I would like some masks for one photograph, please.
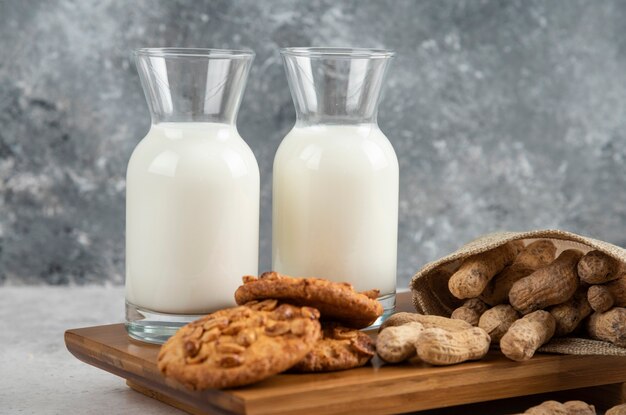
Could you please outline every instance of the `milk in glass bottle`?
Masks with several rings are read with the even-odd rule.
[[[386,50],[326,48],[288,48],[281,51],[296,111],[297,122],[282,142],[275,157],[273,171],[273,269],[291,276],[316,277],[349,282],[358,290],[379,289],[386,316],[393,312],[395,304],[398,211],[399,167],[394,149],[377,124],[377,108],[386,70],[393,53]]]
[[[127,170],[126,231],[126,327],[130,336],[140,340],[157,343],[163,342],[184,324],[214,310],[234,305],[233,293],[240,284],[242,275],[258,273],[259,171],[254,155],[238,133],[235,123],[249,69],[254,55],[251,51],[159,48],[138,50],[134,55],[152,118],[150,130],[133,152]]]

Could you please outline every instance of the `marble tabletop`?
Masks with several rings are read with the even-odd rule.
[[[32,286],[28,287],[0,287],[0,414],[81,414],[85,415],[106,414],[183,414],[185,413],[135,392],[126,386],[123,379],[77,360],[65,348],[63,334],[66,329],[114,323],[123,321],[124,295],[122,287],[105,286],[63,287]],[[488,415],[499,415],[519,412],[552,396],[499,401],[492,403],[421,412],[420,415],[443,415],[477,413]]]
[[[63,337],[64,331],[69,328],[98,325],[123,321],[124,299],[123,287],[88,287],[0,287],[0,414],[140,414],[149,413],[155,415],[184,413],[133,391],[127,387],[123,379],[77,360],[65,348]]]

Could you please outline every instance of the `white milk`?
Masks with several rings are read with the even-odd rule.
[[[282,142],[274,160],[273,197],[273,267],[276,271],[295,276],[324,278],[352,283],[358,291],[379,288],[382,295],[395,293],[396,276],[399,172],[397,157],[389,141],[376,125],[372,124],[354,125],[320,125],[308,127],[295,127]]]
[[[154,125],[132,154],[127,170],[126,243],[126,300],[136,306],[163,313],[182,314],[199,314],[234,305],[233,293],[240,284],[242,275],[258,275],[259,171],[253,154],[234,126],[214,123],[161,123]]]

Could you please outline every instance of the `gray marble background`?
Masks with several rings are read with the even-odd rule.
[[[106,0],[0,1],[0,284],[53,284],[122,283],[124,279],[124,221],[125,167],[132,150],[149,127],[149,115],[129,51],[142,46],[253,48],[257,54],[238,121],[240,132],[253,149],[262,171],[261,270],[270,265],[271,169],[275,149],[294,121],[294,112],[277,48],[285,46],[356,46],[393,48],[398,52],[390,73],[378,120],[399,154],[401,177],[398,285],[403,286],[420,266],[486,231],[562,228],[626,246],[626,2],[573,0],[531,1],[408,1],[310,1],[120,1]]]

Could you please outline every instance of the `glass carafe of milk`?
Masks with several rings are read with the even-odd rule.
[[[126,212],[126,327],[130,336],[140,340],[157,343],[163,342],[181,326],[203,314],[235,304],[233,294],[244,275],[256,275],[258,271],[259,195],[259,169],[253,153],[238,133],[235,121],[254,53],[250,51],[199,49],[149,48],[135,51],[136,63],[151,115],[152,125],[131,156],[127,169]]]
[[[294,276],[323,278],[352,283],[357,291],[379,289],[386,316],[395,308],[397,249],[399,168],[394,149],[377,124],[377,108],[386,70],[394,53],[386,50],[327,48],[286,48],[281,51],[296,111],[297,122],[282,142],[275,157],[273,169],[273,267],[276,271]]]

